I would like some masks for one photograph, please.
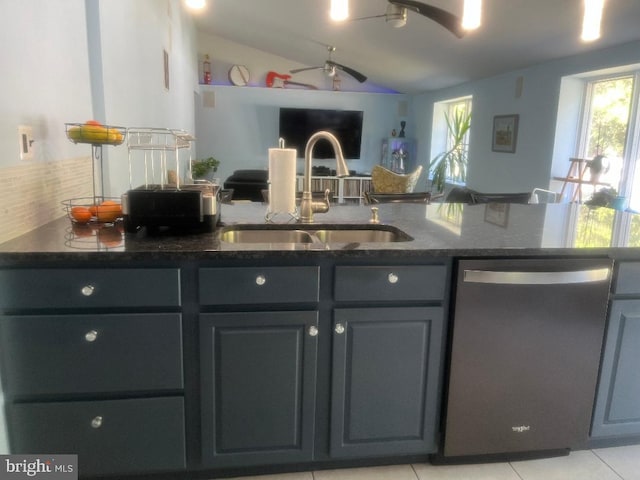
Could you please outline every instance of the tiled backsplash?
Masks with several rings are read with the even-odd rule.
[[[12,239],[66,214],[61,201],[72,198],[93,196],[91,157],[89,156],[60,161],[41,163],[34,162],[0,169],[0,243]]]

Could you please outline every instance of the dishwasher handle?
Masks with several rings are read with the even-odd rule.
[[[478,270],[464,270],[464,283],[499,284],[524,285],[578,284],[585,283],[594,283],[608,280],[610,272],[610,268],[599,268],[593,269],[574,271],[543,271],[539,272],[529,271],[500,271]]]

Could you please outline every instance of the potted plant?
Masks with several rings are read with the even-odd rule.
[[[452,116],[445,114],[447,126],[448,134],[451,144],[447,150],[440,153],[429,163],[429,170],[432,174],[432,190],[434,187],[440,193],[444,192],[446,180],[448,179],[455,182],[463,182],[466,180],[467,162],[468,158],[467,145],[465,141],[471,125],[471,112],[467,112],[457,108]]]
[[[201,179],[206,177],[210,173],[215,173],[220,163],[221,162],[213,157],[209,157],[204,159],[193,160],[191,164],[191,171],[193,179]]]
[[[593,193],[593,194],[589,200],[585,201],[585,205],[599,207],[601,206],[613,208],[614,203],[618,197],[618,193],[616,189],[612,187],[605,187]]]

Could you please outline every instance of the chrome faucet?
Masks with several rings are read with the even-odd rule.
[[[336,173],[338,177],[344,177],[350,175],[345,161],[340,143],[334,135],[326,131],[319,131],[312,135],[307,142],[305,149],[305,160],[302,201],[301,199],[299,223],[313,223],[313,213],[326,213],[329,209],[329,197],[330,191],[326,189],[323,200],[314,201],[312,197],[311,185],[312,159],[314,147],[318,140],[325,139],[329,141],[333,148],[336,159],[337,165]]]

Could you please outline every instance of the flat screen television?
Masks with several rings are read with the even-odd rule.
[[[285,139],[285,148],[297,148],[299,157],[304,157],[304,150],[309,138],[318,131],[325,130],[334,134],[340,142],[345,159],[360,159],[362,133],[363,111],[314,109],[304,108],[280,108],[279,115],[279,137]],[[335,158],[333,150],[328,141],[321,139],[316,143],[313,153],[314,158],[322,159]]]

